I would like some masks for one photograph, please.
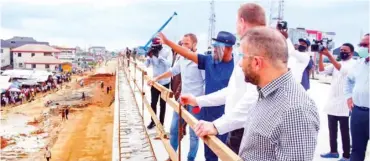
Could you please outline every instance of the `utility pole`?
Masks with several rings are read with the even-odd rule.
[[[212,43],[212,38],[214,38],[215,34],[215,24],[216,20],[215,15],[214,0],[211,0],[210,5],[210,16],[209,21],[208,36],[208,47],[211,47]]]
[[[269,22],[269,26],[275,27],[278,21],[282,21],[284,18],[284,0],[277,0],[278,4],[274,3],[277,1],[275,0],[270,0],[270,9]]]

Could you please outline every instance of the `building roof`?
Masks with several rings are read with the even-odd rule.
[[[52,45],[53,48],[60,50],[76,50],[76,48],[73,48],[61,46]]]
[[[3,48],[16,48],[22,46],[26,44],[40,44],[49,45],[49,43],[48,42],[44,42],[30,41],[12,41],[14,40],[9,41],[10,39],[8,40],[1,40],[1,44],[0,46]]]
[[[60,64],[64,63],[62,61],[58,59],[53,56],[43,56],[41,57],[33,57],[29,59],[26,62],[25,60],[25,64]]]
[[[34,38],[30,37],[23,37],[19,36],[15,36],[12,38],[5,41],[17,41],[32,42],[37,42]]]
[[[53,53],[57,52],[60,52],[60,50],[58,50],[50,46],[42,44],[26,44],[24,45],[23,45],[19,47],[12,49],[13,52],[55,52]]]

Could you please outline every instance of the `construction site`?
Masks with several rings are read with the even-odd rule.
[[[69,160],[111,160],[112,152],[112,148],[105,148],[112,146],[113,116],[115,85],[115,76],[117,61],[112,60],[103,65],[99,66],[94,70],[86,72],[81,75],[72,76],[72,82],[63,85],[61,89],[43,94],[38,95],[35,101],[17,106],[2,108],[1,115],[1,129],[0,133],[1,139],[1,160],[43,160],[46,146],[50,149],[53,160],[58,160],[62,161]],[[64,111],[68,111],[65,116]]]

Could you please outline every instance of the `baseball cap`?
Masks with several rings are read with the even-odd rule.
[[[297,41],[302,42],[304,42],[308,45],[306,46],[310,46],[310,42],[309,39],[305,38],[307,39],[301,38]]]
[[[220,31],[217,36],[216,38],[211,38],[216,42],[212,45],[217,46],[218,46],[222,45],[230,47],[234,45],[236,41],[236,37],[232,34],[228,32],[224,31]]]

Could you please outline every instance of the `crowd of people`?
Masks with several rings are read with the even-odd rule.
[[[176,43],[170,40],[162,33],[152,40],[152,45],[145,62],[146,67],[152,66],[153,72],[153,79],[147,82],[151,86],[156,82],[172,90],[177,100],[200,122],[190,129],[190,147],[188,155],[188,161],[195,160],[199,143],[199,136],[215,135],[228,146],[244,160],[259,161],[281,160],[288,161],[306,161],[313,160],[320,124],[319,114],[315,101],[306,93],[310,88],[310,81],[309,77],[314,63],[308,52],[310,47],[310,41],[305,38],[299,39],[299,44],[295,47],[290,40],[286,29],[275,29],[266,27],[266,18],[264,9],[257,4],[247,3],[240,7],[237,14],[237,33],[241,39],[239,51],[232,51],[236,41],[235,36],[229,32],[223,31],[219,32],[212,45],[212,50],[206,54],[197,50],[197,36],[191,33],[185,34],[180,42]],[[354,46],[347,42],[340,47],[340,61],[337,61],[327,48],[319,51],[319,62],[318,66],[321,73],[332,75],[331,87],[328,102],[324,109],[328,116],[328,120],[330,151],[320,155],[324,158],[340,158],[340,161],[364,161],[369,134],[369,33],[361,39],[359,53],[362,58],[357,60],[352,59],[354,52]],[[178,129],[179,115],[174,111],[171,123],[170,132],[170,144],[177,151],[178,145]],[[160,92],[156,88],[151,87],[151,106],[156,113]],[[205,143],[204,155],[207,161],[213,161],[219,159]],[[343,155],[338,154],[337,143],[338,122],[339,122],[343,146]],[[163,125],[165,118],[166,104],[164,100],[160,99],[160,121]],[[323,57],[330,59],[331,65],[324,66]],[[152,120],[147,129],[152,129],[156,125]],[[163,47],[163,45],[170,46],[172,52]]]
[[[22,85],[21,84],[19,88],[12,88],[1,95],[1,107],[16,105],[22,104],[26,102],[31,102],[34,100],[38,93],[45,93],[51,91],[55,91],[62,87],[64,81],[65,82],[70,82],[71,80],[71,73],[65,73],[54,77],[54,78],[50,75],[46,81],[41,83],[39,83],[36,85]],[[17,89],[13,91],[12,90],[12,89]]]

